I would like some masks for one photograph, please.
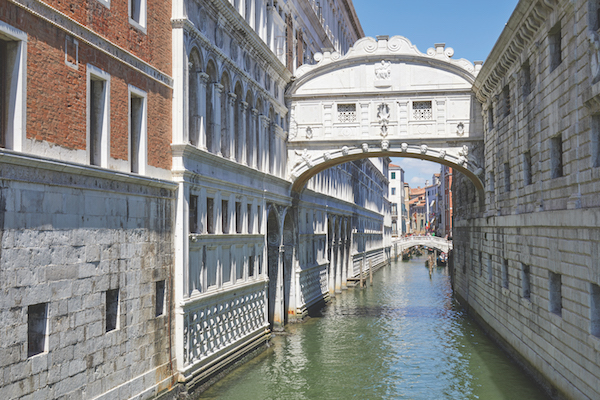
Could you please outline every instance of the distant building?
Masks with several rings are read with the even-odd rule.
[[[400,166],[389,163],[389,200],[391,204],[392,228],[392,236],[395,237],[401,236],[407,232],[406,218],[408,211],[405,206],[404,171]]]
[[[416,234],[423,234],[427,231],[425,227],[427,222],[426,220],[427,204],[425,197],[426,197],[426,192],[425,188],[418,187],[413,189],[409,189],[409,207],[410,219],[411,233]]]
[[[452,238],[452,172],[453,174],[452,168],[442,164],[440,174],[440,184],[439,196],[440,202],[439,207],[440,215],[440,219],[438,231],[440,236]]]

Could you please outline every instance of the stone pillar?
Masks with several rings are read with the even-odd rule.
[[[225,139],[228,144],[228,155],[227,153],[228,159],[235,160],[235,150],[234,137],[235,123],[234,125],[235,118],[234,114],[236,110],[235,107],[237,96],[233,93],[229,92],[228,95],[228,105],[227,109],[228,113],[227,117],[228,119],[228,128],[225,134]]]
[[[209,149],[209,151],[222,156],[221,151],[221,94],[224,86],[218,83],[214,83],[212,93],[213,121],[211,121],[213,126],[212,136],[212,149]]]
[[[246,123],[248,103],[244,101],[239,101],[239,126],[237,127],[240,131],[237,137],[239,141],[238,146],[236,157],[237,157],[239,163],[248,165],[248,163],[246,146],[248,146],[246,132]]]
[[[253,145],[252,154],[253,162],[252,166],[258,170],[260,170],[260,126],[260,117],[258,109],[252,109],[251,124],[252,128],[253,140],[252,138]]]
[[[338,236],[336,240],[336,270],[335,289],[337,293],[341,292],[342,286],[342,264],[343,260],[342,249],[342,241],[339,230],[338,228]]]
[[[260,155],[260,159],[259,170],[264,172],[268,172],[268,157],[269,149],[265,147],[269,144],[267,138],[270,122],[269,118],[263,115],[260,115],[259,132],[259,137],[258,152]]]
[[[199,97],[198,113],[200,117],[198,123],[198,147],[205,150],[207,149],[206,144],[206,122],[207,107],[206,100],[206,90],[209,78],[209,76],[205,73],[199,73],[199,78],[198,99]]]

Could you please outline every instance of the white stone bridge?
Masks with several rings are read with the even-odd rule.
[[[381,37],[360,39],[344,56],[329,50],[315,56],[316,65],[304,65],[297,70],[295,80],[288,89],[286,96],[291,105],[288,145],[288,175],[292,183],[292,191],[301,192],[309,179],[316,174],[335,165],[363,158],[384,157],[411,157],[436,162],[450,166],[466,175],[479,190],[483,189],[483,133],[480,104],[473,98],[472,85],[481,66],[464,60],[452,60],[453,50],[440,43],[422,53],[403,36]]]
[[[412,247],[421,246],[437,249],[443,252],[447,252],[453,248],[453,244],[451,240],[447,240],[443,238],[435,236],[423,236],[417,235],[415,236],[410,236],[399,238],[394,239],[392,242],[392,246],[394,250],[395,254],[399,254],[403,252],[403,251]]]

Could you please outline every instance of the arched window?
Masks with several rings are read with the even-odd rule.
[[[189,57],[188,72],[188,136],[189,143],[198,147],[199,141],[200,124],[201,118],[199,108],[200,104],[199,99],[199,75],[201,72],[201,65],[200,56],[197,49],[193,49]]]
[[[229,97],[230,90],[229,77],[225,71],[221,78],[221,84],[223,87],[221,91],[221,154],[225,157],[230,157],[230,104]]]
[[[205,141],[208,152],[216,152],[214,145],[215,125],[214,94],[215,89],[214,85],[217,81],[216,69],[213,62],[209,61],[207,65],[206,72],[209,76],[206,91],[206,112],[205,116],[206,122],[206,136]]]

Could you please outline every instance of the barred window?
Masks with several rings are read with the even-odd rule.
[[[353,123],[357,121],[356,114],[356,104],[338,104],[337,106],[338,118],[338,122],[343,123]]]
[[[430,120],[433,118],[432,113],[432,101],[413,101],[413,120]]]

